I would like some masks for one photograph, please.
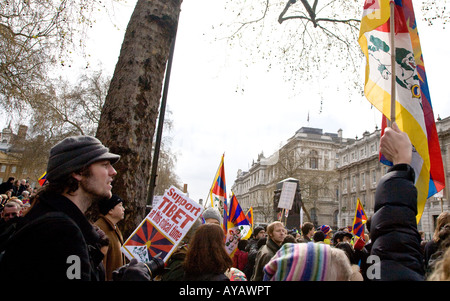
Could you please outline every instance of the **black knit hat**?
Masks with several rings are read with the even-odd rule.
[[[99,201],[98,204],[99,208],[99,212],[104,215],[105,215],[118,204],[122,202],[123,204],[123,200],[117,195],[113,194],[111,198],[107,199],[106,198]]]
[[[120,156],[116,154],[110,153],[108,148],[103,145],[97,138],[90,136],[73,136],[64,139],[51,148],[47,168],[47,175],[46,179],[50,182],[55,181],[93,163],[103,160],[109,160],[113,164],[117,162],[120,158]]]

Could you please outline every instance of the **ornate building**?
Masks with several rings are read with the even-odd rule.
[[[316,224],[328,224],[336,227],[338,222],[339,187],[338,176],[336,169],[339,158],[338,151],[347,145],[354,143],[353,139],[343,138],[341,129],[336,133],[323,133],[323,129],[302,127],[276,152],[266,159],[261,153],[256,163],[252,164],[251,168],[246,172],[238,171],[237,177],[232,188],[242,207],[247,208],[253,205],[254,218],[257,223],[267,223],[273,221],[273,212],[272,205],[277,183],[285,179],[292,178],[299,180],[302,200],[304,205],[304,215]],[[300,218],[297,227],[300,222]]]
[[[266,159],[261,153],[248,171],[239,170],[232,189],[244,210],[253,205],[255,223],[268,223],[273,221],[274,212],[272,207],[277,183],[289,178],[297,179],[300,184],[301,195],[305,210],[301,219],[305,221],[310,220],[316,225],[328,224],[335,229],[341,227],[352,225],[355,212],[356,200],[360,199],[368,216],[373,214],[376,185],[381,177],[387,172],[388,167],[379,162],[379,143],[381,130],[376,128],[372,133],[367,131],[363,133],[362,137],[353,139],[343,138],[341,129],[337,134],[331,133],[323,133],[322,129],[303,127],[276,152]],[[424,231],[426,240],[430,238],[435,228],[435,220],[441,212],[450,210],[449,193],[446,187],[442,193],[432,197],[428,200],[421,220],[418,226],[420,231]],[[450,177],[448,167],[450,163],[450,117],[443,119],[438,118],[436,125],[439,137],[447,184]]]
[[[358,139],[352,144],[342,148],[339,152],[340,161],[337,170],[339,174],[340,192],[341,192],[339,204],[339,227],[352,225],[354,216],[357,199],[359,198],[365,210],[367,216],[371,216],[373,212],[376,186],[379,180],[387,171],[388,167],[379,162],[379,149],[378,151],[381,130],[375,129],[374,133],[364,132],[362,138]]]

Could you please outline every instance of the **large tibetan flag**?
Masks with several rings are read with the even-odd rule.
[[[228,254],[232,255],[236,249],[238,242],[242,239],[247,236],[248,232],[250,231],[251,225],[240,205],[236,197],[233,192],[228,205],[229,207],[227,226],[225,245]]]
[[[226,232],[227,220],[227,213],[228,211],[226,201],[227,203],[226,186],[225,176],[224,163],[224,155],[222,155],[221,161],[218,169],[215,176],[210,192],[211,206],[216,208],[222,213],[223,217],[223,227]]]
[[[418,192],[418,212],[416,219],[420,221],[427,199],[444,188],[445,180],[441,154],[428,87],[424,64],[413,7],[411,0],[366,0],[364,8],[359,37],[359,44],[366,57],[365,86],[364,90],[366,98],[387,118],[391,121],[391,93],[395,98],[395,111],[394,118],[400,130],[407,133],[413,145],[413,158],[411,164],[416,174],[415,185]],[[394,15],[395,31],[390,28],[390,2],[394,3]],[[394,64],[396,68],[392,68],[391,59],[391,53],[395,56]],[[391,32],[394,36],[391,43]]]
[[[364,240],[364,225],[367,221],[367,217],[364,210],[359,198],[358,197],[355,210],[355,214],[352,229],[352,233],[359,238],[362,237]]]

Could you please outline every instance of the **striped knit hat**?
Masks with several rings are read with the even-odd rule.
[[[287,243],[283,245],[269,262],[264,266],[264,281],[322,281],[329,280],[331,265],[331,247],[327,244],[308,242],[310,243]]]
[[[320,228],[321,231],[326,235],[331,231],[331,227],[327,225],[322,225]]]

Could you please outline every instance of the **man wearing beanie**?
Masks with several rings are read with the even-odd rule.
[[[105,274],[101,275],[103,254],[100,250],[101,244],[101,238],[93,226],[88,220],[85,215],[86,210],[93,204],[105,198],[111,198],[112,181],[117,173],[112,165],[119,160],[120,156],[112,153],[96,137],[86,136],[74,136],[66,138],[53,146],[50,152],[47,169],[47,177],[48,183],[37,193],[33,205],[24,218],[20,231],[9,242],[0,264],[0,280],[22,280],[25,274],[28,281],[49,281],[82,280],[94,281],[105,279]]]
[[[123,200],[117,195],[113,194],[112,198],[106,199],[101,199],[98,205],[100,214],[98,219],[95,223],[99,228],[105,232],[109,239],[109,244],[108,249],[103,260],[103,265],[105,266],[106,274],[106,280],[112,280],[112,272],[126,263],[126,259],[124,255],[121,251],[121,248],[123,244],[123,237],[121,232],[117,225],[118,222],[124,219],[124,214],[125,210],[123,206]]]

